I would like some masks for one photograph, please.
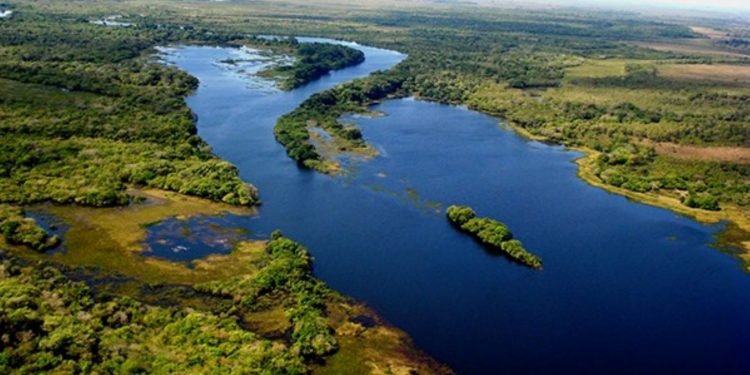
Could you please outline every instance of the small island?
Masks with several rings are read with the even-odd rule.
[[[289,44],[289,51],[296,60],[290,65],[276,65],[260,73],[262,76],[279,79],[279,86],[282,90],[289,91],[316,80],[332,71],[338,70],[360,64],[366,59],[362,51],[342,45],[316,42],[312,43],[301,43],[292,38],[287,41],[276,42]]]
[[[462,231],[470,234],[479,241],[490,248],[500,251],[515,261],[535,269],[542,269],[542,262],[539,257],[529,252],[523,247],[521,242],[514,239],[509,229],[502,223],[494,219],[477,217],[475,212],[471,207],[453,205],[446,210],[447,216],[451,223]]]

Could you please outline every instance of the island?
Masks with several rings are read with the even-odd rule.
[[[511,259],[519,263],[535,269],[542,269],[542,262],[539,257],[529,252],[525,249],[520,241],[513,239],[512,234],[505,224],[499,221],[489,218],[481,218],[477,217],[475,212],[471,207],[452,205],[446,211],[447,217],[451,223],[462,231],[471,235],[489,249],[501,252],[506,255]]]
[[[278,79],[280,88],[285,91],[289,91],[316,80],[332,71],[360,64],[366,59],[362,51],[347,46],[336,44],[315,42],[311,43],[299,43],[294,37],[276,42],[288,45],[288,51],[295,60],[290,64],[277,64],[258,73],[262,76]]]

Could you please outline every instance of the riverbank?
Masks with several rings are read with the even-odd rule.
[[[743,268],[750,273],[750,217],[738,206],[726,204],[721,204],[721,211],[709,211],[685,206],[679,198],[659,193],[640,193],[606,184],[597,177],[593,170],[598,153],[589,149],[577,148],[577,150],[587,154],[575,161],[579,167],[578,176],[587,183],[613,193],[625,196],[634,201],[670,210],[679,214],[688,216],[701,223],[714,224],[724,221],[734,224],[745,235],[741,236],[733,235],[734,240],[725,244],[738,248],[743,252],[735,255],[743,261]],[[716,236],[722,238],[722,231]]]
[[[582,180],[591,185],[615,194],[621,195],[637,202],[669,210],[679,214],[687,216],[701,223],[714,224],[724,221],[733,223],[737,228],[731,237],[730,241],[723,243],[741,250],[741,253],[729,252],[744,262],[742,268],[750,273],[750,216],[739,207],[734,205],[722,204],[720,211],[709,211],[685,206],[679,198],[665,194],[652,192],[646,193],[641,193],[607,184],[600,179],[594,171],[596,161],[601,153],[595,150],[584,147],[565,147],[585,154],[575,161],[578,166],[577,174]],[[508,122],[503,124],[514,131],[518,135],[531,140],[545,142],[549,140],[545,137],[533,134],[519,126]],[[716,237],[721,238],[723,233],[719,233]]]
[[[286,271],[277,268],[267,240],[249,240],[238,242],[230,253],[212,255],[186,263],[145,256],[147,232],[160,221],[174,217],[186,221],[196,216],[215,215],[225,212],[235,215],[254,215],[256,210],[243,208],[161,190],[130,188],[128,193],[141,198],[140,202],[118,208],[90,208],[73,206],[39,205],[30,208],[34,212],[44,212],[46,218],[53,218],[66,228],[63,238],[65,247],[50,255],[40,254],[22,246],[12,246],[0,241],[2,247],[8,249],[12,257],[59,266],[63,273],[83,279],[95,290],[117,296],[132,298],[144,304],[168,305],[178,309],[188,308],[197,309],[199,314],[235,316],[241,326],[275,345],[297,345],[287,342],[294,327],[285,311],[288,288],[277,285],[266,291],[269,297],[260,296],[256,303],[231,306],[238,301],[228,294],[207,292],[202,285],[229,283],[249,294],[263,275]],[[311,267],[305,270],[304,278],[315,285],[323,304],[318,306],[321,318],[337,343],[337,349],[308,364],[310,370],[317,374],[349,373],[450,374],[451,370],[416,349],[406,333],[388,324],[371,309],[328,288],[313,276]],[[309,259],[309,255],[300,249],[302,258]],[[99,297],[93,292],[95,304]],[[183,233],[190,237],[198,234]]]

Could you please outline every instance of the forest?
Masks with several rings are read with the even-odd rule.
[[[124,187],[128,184],[152,186],[239,205],[252,205],[258,201],[256,188],[239,180],[236,167],[215,157],[208,146],[197,135],[193,116],[182,99],[197,87],[197,80],[176,69],[158,64],[144,53],[153,46],[178,41],[192,41],[221,43],[236,39],[233,35],[219,35],[206,31],[141,28],[102,28],[78,17],[19,12],[17,16],[0,23],[1,55],[0,78],[0,143],[3,150],[0,160],[0,202],[18,204],[50,201],[95,206],[123,205],[130,202]]]
[[[237,206],[258,205],[258,189],[240,179],[238,168],[214,155],[210,147],[197,135],[195,119],[183,99],[197,88],[198,80],[155,59],[153,47],[179,43],[258,46],[259,38],[226,30],[153,23],[121,28],[90,23],[101,16],[42,10],[57,3],[15,3],[13,17],[0,23],[0,202],[0,373],[241,373],[308,374],[329,361],[338,366],[367,369],[370,362],[393,369],[405,368],[426,373],[448,373],[415,351],[404,334],[379,322],[364,327],[353,319],[377,320],[372,312],[341,297],[312,275],[312,259],[301,245],[275,233],[260,254],[253,255],[250,274],[237,274],[229,280],[215,275],[208,281],[184,285],[149,284],[139,279],[125,278],[117,269],[76,267],[44,259],[44,252],[58,247],[61,241],[27,213],[25,208],[35,204],[101,207],[121,206],[138,208],[144,198],[131,192],[154,188]],[[300,64],[293,66],[290,82],[297,86],[335,69],[361,62],[364,55],[352,48],[317,44],[297,47]],[[265,49],[284,49],[283,41],[263,41]],[[267,331],[250,323],[252,316],[262,316],[258,324],[276,325]],[[186,294],[202,302],[194,304],[192,298],[173,300],[171,296]],[[100,234],[95,241],[113,242]]]

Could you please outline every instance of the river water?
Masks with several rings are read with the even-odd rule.
[[[269,62],[251,51],[226,48],[184,46],[162,50],[162,58],[201,79],[200,88],[186,101],[198,117],[199,133],[219,156],[239,166],[243,178],[259,187],[263,203],[256,217],[225,216],[221,221],[249,230],[249,237],[264,237],[277,228],[308,247],[315,258],[315,274],[335,289],[368,303],[390,322],[410,333],[419,348],[463,374],[664,374],[741,374],[750,368],[750,280],[736,260],[708,246],[720,226],[706,226],[671,212],[639,204],[588,185],[576,177],[575,152],[523,139],[498,124],[498,119],[462,108],[406,99],[388,101],[373,108],[387,115],[373,118],[349,117],[363,129],[364,137],[378,148],[382,156],[368,161],[352,161],[352,175],[331,177],[298,168],[272,136],[275,118],[292,110],[313,93],[397,64],[404,56],[394,52],[355,45],[366,53],[366,63],[333,73],[291,92],[279,92],[267,81],[250,75]],[[504,221],[524,245],[544,260],[544,271],[534,271],[489,253],[471,239],[453,229],[439,211],[454,203],[471,205],[479,214]],[[232,66],[218,62],[227,58],[245,60]],[[169,257],[169,251],[158,251],[158,244],[150,243],[156,254]],[[195,249],[195,257],[204,256],[206,249]],[[177,260],[186,260],[186,253],[180,250]]]

